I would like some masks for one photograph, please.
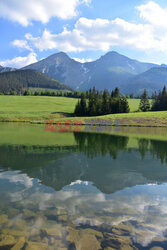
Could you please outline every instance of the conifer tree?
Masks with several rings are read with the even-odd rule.
[[[75,109],[74,114],[78,116],[80,115],[80,101],[78,101],[75,107]]]
[[[118,98],[120,96],[119,91],[119,89],[117,88],[115,88],[114,95],[114,97]]]
[[[148,97],[147,92],[148,91],[144,90],[143,94],[142,94],[140,103],[139,108],[141,111],[146,112],[150,110],[150,105]]]
[[[105,89],[103,93],[102,104],[102,112],[105,116],[105,114],[109,114],[110,109],[109,106],[109,94],[108,90]]]
[[[129,113],[130,110],[128,102],[126,97],[123,96],[121,100],[122,111],[121,109],[122,113]]]
[[[80,112],[82,116],[85,116],[87,112],[86,98],[86,94],[84,93],[81,94],[80,108]]]
[[[163,88],[160,100],[160,105],[162,110],[166,110],[167,108],[167,95],[166,88],[164,85],[164,88]]]

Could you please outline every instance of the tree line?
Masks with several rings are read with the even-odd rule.
[[[143,93],[141,96],[141,99],[139,107],[139,111],[140,110],[144,112],[151,111],[163,111],[167,110],[167,93],[165,85],[163,89],[163,90],[158,92],[158,94],[155,92],[152,97],[153,98],[152,103],[152,105],[150,104],[146,89]]]
[[[154,98],[152,106],[152,111],[163,111],[167,110],[167,93],[165,85],[162,91],[159,91],[158,95],[155,91]]]
[[[75,112],[74,112],[76,116],[94,116],[111,114],[116,113],[127,113],[130,111],[128,102],[125,96],[120,95],[119,89],[115,87],[115,90],[110,93],[106,89],[103,91],[99,91],[94,88],[92,89],[94,90],[90,89],[88,93],[83,92],[81,95],[81,98],[76,105],[75,110]]]
[[[21,96],[19,95],[24,96],[55,96],[62,97],[77,98],[81,98],[81,93],[83,92],[79,91],[73,91],[75,92],[70,91],[66,91],[60,90],[61,91],[51,90],[41,90],[41,92],[38,88],[38,90],[25,89],[20,92],[19,93],[14,90],[12,91],[4,92],[6,93],[0,92],[0,95],[16,95]]]

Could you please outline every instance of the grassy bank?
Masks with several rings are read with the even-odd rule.
[[[126,114],[114,114],[103,116],[97,117],[79,118],[73,116],[74,109],[78,99],[71,98],[61,97],[33,96],[0,96],[0,122],[23,122],[40,123],[44,123],[44,119],[54,119],[55,122],[59,120],[63,122],[67,120],[75,121],[78,120],[85,124],[85,120],[96,119],[100,124],[100,120],[103,119],[111,120],[115,123],[118,123],[123,126],[149,126],[153,127],[160,126],[167,126],[167,111],[159,112],[149,112],[145,113],[141,112],[136,112],[138,108],[140,100],[138,99],[129,99],[130,113]]]

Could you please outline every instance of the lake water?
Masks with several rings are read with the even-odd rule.
[[[79,250],[114,249],[167,249],[167,141],[149,136],[145,129],[138,136],[134,136],[134,130],[125,131],[115,134],[75,132],[68,133],[46,132],[42,126],[35,126],[0,124],[0,131],[0,249],[75,249]],[[161,139],[167,130],[153,129],[153,135],[158,134]]]

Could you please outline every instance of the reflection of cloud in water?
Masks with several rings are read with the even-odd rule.
[[[0,174],[0,179],[6,179],[5,186],[12,182],[12,190],[7,194],[11,202],[16,201],[24,208],[32,206],[32,209],[36,208],[36,211],[44,212],[50,209],[56,208],[58,211],[62,209],[66,210],[70,221],[77,225],[82,224],[90,224],[91,226],[108,225],[118,225],[124,222],[130,222],[133,228],[130,232],[133,240],[145,246],[149,244],[155,236],[159,236],[163,237],[163,233],[167,230],[167,184],[156,185],[143,185],[127,188],[109,195],[106,195],[102,193],[95,187],[89,183],[85,183],[78,181],[74,182],[60,191],[56,192],[52,189],[44,186],[29,177],[25,174],[21,174],[17,171],[13,172],[8,171]],[[85,189],[77,190],[77,184],[81,185],[81,183],[85,185]],[[17,188],[20,184],[24,186]]]
[[[1,179],[5,180],[5,179],[9,181],[11,183],[16,183],[16,184],[18,183],[23,185],[27,188],[29,188],[33,186],[33,178],[30,178],[26,175],[28,174],[24,174],[20,173],[20,171],[9,171],[5,172],[1,172],[0,175],[0,179],[3,180]]]

